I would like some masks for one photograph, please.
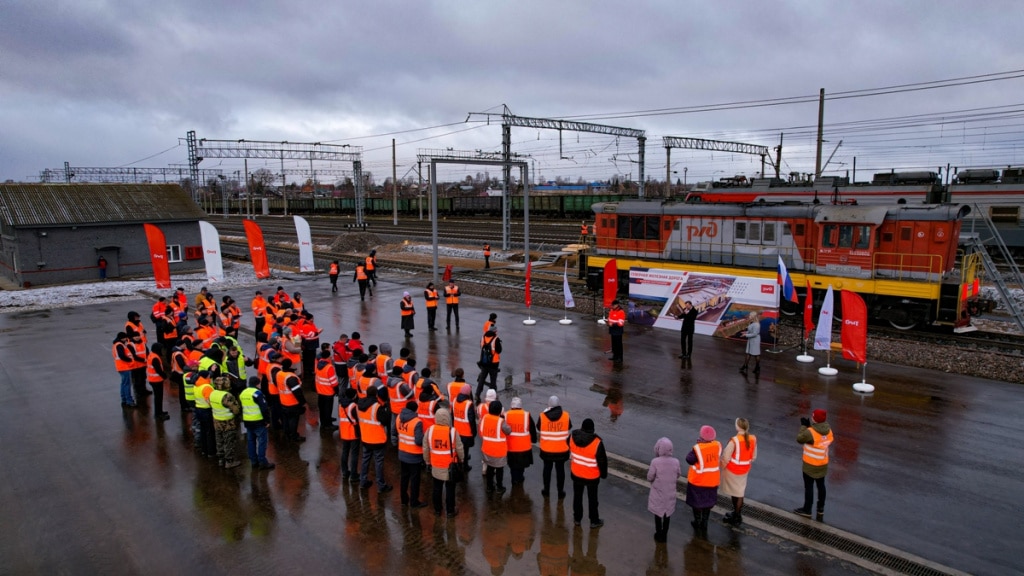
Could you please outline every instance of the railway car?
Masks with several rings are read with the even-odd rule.
[[[979,254],[967,254],[958,260],[958,237],[963,218],[971,212],[969,206],[945,204],[924,206],[860,206],[788,203],[713,204],[637,201],[594,204],[596,242],[585,262],[588,273],[597,273],[613,257],[617,262],[622,286],[627,286],[630,267],[659,268],[727,275],[776,278],[779,256],[783,259],[800,294],[808,281],[818,296],[829,286],[862,294],[868,306],[870,317],[907,330],[921,324],[950,326],[969,330],[968,297],[977,296],[981,259]],[[794,313],[800,308],[784,301],[783,313]]]
[[[790,202],[804,202],[826,204],[917,204],[942,202],[943,198],[943,188],[938,174],[931,172],[910,172],[906,173],[880,173],[875,175],[871,183],[850,184],[847,178],[833,177],[820,177],[812,183],[804,182],[789,182],[772,178],[755,179],[749,182],[707,183],[701,188],[690,192],[686,197],[687,202],[719,203]]]
[[[1003,170],[981,169],[963,170],[958,173],[948,188],[949,202],[968,204],[975,210],[965,220],[963,228],[968,232],[989,233],[989,221],[1014,257],[1019,261],[1024,257],[1024,216],[1021,211],[1024,204],[1024,168],[1009,167]]]

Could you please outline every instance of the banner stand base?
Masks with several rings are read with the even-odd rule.
[[[853,391],[864,394],[869,394],[874,392],[875,388],[876,387],[863,381],[862,382],[856,383],[852,385]]]
[[[570,325],[574,322],[571,319],[565,318],[561,320],[559,320],[559,324],[564,325]]]
[[[805,354],[801,354],[796,357],[796,361],[803,363],[811,363],[816,359],[812,356]]]
[[[826,376],[834,376],[838,374],[838,370],[829,366],[818,368],[819,374]]]
[[[603,326],[607,324],[607,323],[606,319],[602,318],[597,320],[597,324],[598,324]]]
[[[533,318],[529,318],[521,322],[525,325],[531,326],[536,324],[536,320],[532,319]]]

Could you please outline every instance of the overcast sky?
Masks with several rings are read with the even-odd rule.
[[[813,172],[818,89],[825,88],[827,95],[1024,70],[1019,2],[859,1],[708,2],[670,1],[371,2],[130,0],[0,0],[0,180],[37,181],[40,170],[70,165],[92,167],[160,167],[187,163],[186,131],[195,130],[199,138],[338,143],[363,147],[364,166],[380,183],[391,174],[391,139],[396,139],[399,178],[415,170],[415,155],[425,149],[499,150],[500,122],[466,121],[469,112],[501,112],[503,104],[520,116],[573,119],[647,131],[646,174],[660,180],[666,176],[663,136],[686,136],[776,146],[784,132],[782,172]],[[1024,79],[1018,71],[998,80],[827,101],[825,158],[843,141],[825,172],[845,173],[856,159],[859,181],[876,169],[1024,165]],[[513,127],[513,152],[530,155],[535,176],[590,180],[639,174],[635,139]],[[673,149],[672,171],[693,181],[761,171],[758,157]],[[805,97],[802,103],[681,113],[693,107]],[[242,160],[204,160],[202,168],[242,169]],[[307,162],[288,162],[287,168],[306,168]],[[249,161],[250,171],[264,166],[264,161]],[[486,168],[458,168],[472,174]],[[280,161],[265,166],[279,172]]]

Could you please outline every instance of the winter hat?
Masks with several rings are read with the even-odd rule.
[[[510,404],[511,409],[518,409],[522,408],[522,402],[521,398],[517,397],[513,397]]]
[[[594,423],[592,419],[587,418],[583,422],[581,427],[582,431],[587,432],[593,433],[595,431],[595,427]]]
[[[549,408],[553,408],[559,406],[559,399],[557,396],[553,395],[551,397],[550,395],[548,402],[548,406]]]
[[[491,402],[496,400],[497,398],[496,391],[493,389],[488,389],[486,393],[485,394],[485,401],[487,402]]]
[[[701,426],[699,437],[701,441],[708,442],[715,440],[716,436],[716,433],[713,427],[707,425]]]
[[[503,406],[500,401],[494,400],[489,403],[488,413],[492,415],[501,415],[503,408]]]
[[[491,313],[489,316],[489,320],[493,321],[497,319],[497,314],[495,313]]]
[[[822,409],[815,409],[812,414],[812,421],[815,423],[821,423],[826,421],[827,416],[827,412]]]
[[[403,297],[409,297],[410,295],[411,294],[407,291],[404,291],[403,293]]]
[[[406,404],[405,408],[415,413],[418,409],[418,404],[415,400],[411,400],[406,403]]]
[[[467,396],[472,394],[472,389],[469,384],[465,384],[460,388],[459,393],[461,395],[467,395]]]

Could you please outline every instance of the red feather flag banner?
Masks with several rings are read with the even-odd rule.
[[[804,339],[809,338],[815,327],[813,313],[813,303],[812,290],[809,279],[806,283],[806,291],[804,307],[804,316],[803,320],[804,324]]]
[[[445,265],[445,268],[442,279],[446,283],[450,281],[452,277],[452,265]]]
[[[157,289],[171,289],[171,283],[165,236],[161,230],[156,226],[152,224],[145,223],[144,228],[146,235]]]
[[[603,308],[610,308],[618,293],[618,276],[617,261],[611,258],[606,264],[604,268],[603,283]]]
[[[532,300],[531,297],[531,263],[528,261],[526,266],[525,279],[524,301],[527,308],[531,307]]]
[[[867,312],[866,305],[862,297],[856,293],[846,290],[841,290],[841,301],[843,316],[841,331],[842,354],[845,359],[851,360],[861,363],[867,363]]]
[[[245,219],[243,225],[249,246],[250,256],[257,279],[265,279],[270,277],[270,271],[263,234],[259,225],[253,220]]]

